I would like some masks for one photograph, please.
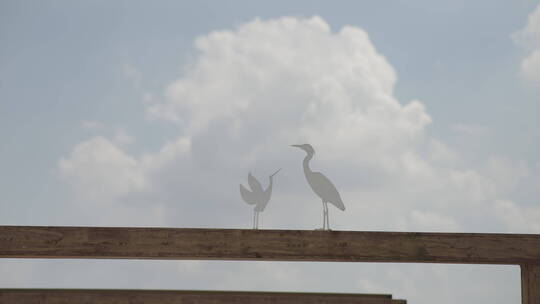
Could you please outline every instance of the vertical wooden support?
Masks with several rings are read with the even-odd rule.
[[[540,304],[540,265],[529,265],[525,264],[521,265],[522,299],[522,304]]]

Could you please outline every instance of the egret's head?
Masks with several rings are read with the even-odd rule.
[[[306,153],[311,154],[315,154],[315,150],[313,148],[310,144],[301,144],[299,145],[291,145],[291,146],[299,148],[305,151]]]

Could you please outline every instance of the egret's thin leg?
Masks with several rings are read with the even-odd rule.
[[[255,229],[255,210],[253,211],[252,224],[252,229]]]
[[[330,220],[328,218],[328,203],[324,203],[324,207],[326,210],[326,230],[330,230]]]
[[[327,230],[326,214],[326,212],[327,212],[325,203],[323,201],[323,206],[324,212],[323,210],[324,222],[324,230]]]
[[[256,217],[256,228],[258,231],[259,227],[259,213],[257,210]]]
[[[332,230],[330,228],[329,218],[329,215],[328,206],[326,202],[325,206],[326,204],[326,214],[327,226],[328,230]]]
[[[324,213],[326,226],[326,230],[330,229],[329,228],[328,215],[328,206],[326,202],[324,204],[324,211],[325,209]]]
[[[254,229],[257,229],[257,211],[254,211]]]
[[[324,230],[326,227],[326,209],[324,207],[324,201],[322,202],[323,204],[323,226],[322,230]]]

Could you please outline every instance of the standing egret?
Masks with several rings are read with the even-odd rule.
[[[255,205],[253,212],[253,229],[258,229],[259,219],[259,213],[264,211],[271,197],[272,190],[273,184],[273,176],[278,173],[282,169],[278,169],[276,172],[269,176],[269,187],[264,191],[259,181],[249,173],[248,176],[248,182],[251,192],[247,189],[240,183],[240,192],[243,199],[246,203],[251,205]]]
[[[321,198],[323,206],[323,226],[322,230],[330,230],[330,228],[327,203],[329,202],[344,212],[345,207],[339,193],[336,188],[328,178],[321,173],[312,171],[309,165],[310,160],[314,157],[315,151],[310,144],[303,144],[301,145],[290,145],[299,148],[305,151],[307,154],[303,161],[303,168],[306,179],[314,192]]]

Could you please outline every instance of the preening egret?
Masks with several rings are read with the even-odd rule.
[[[281,169],[280,167],[276,172],[269,176],[269,187],[264,191],[259,181],[249,173],[248,176],[248,183],[251,191],[247,189],[240,183],[240,192],[243,199],[247,204],[254,205],[253,216],[253,229],[258,229],[259,221],[259,213],[264,211],[271,197],[272,190],[273,184],[273,176],[278,173]]]
[[[323,226],[322,230],[330,230],[330,228],[327,203],[331,203],[338,208],[343,211],[346,209],[339,193],[336,188],[328,178],[321,173],[312,171],[309,165],[310,160],[314,157],[315,151],[310,144],[304,144],[300,145],[290,145],[299,148],[305,151],[307,154],[303,161],[303,168],[306,179],[314,192],[321,198],[323,207]]]

